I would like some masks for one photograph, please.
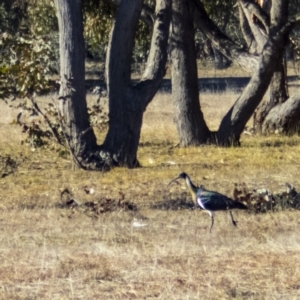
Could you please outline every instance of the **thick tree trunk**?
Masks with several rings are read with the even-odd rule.
[[[157,10],[147,68],[140,82],[135,86],[131,86],[131,59],[136,25],[142,8],[143,0],[132,1],[128,0],[122,0],[118,12],[116,21],[112,31],[110,46],[107,57],[107,74],[109,105],[109,130],[103,145],[97,147],[95,135],[89,124],[85,94],[84,83],[85,72],[84,67],[84,42],[83,37],[81,0],[55,0],[59,22],[60,38],[61,84],[59,99],[64,130],[73,158],[77,166],[86,169],[101,170],[116,165],[131,167],[137,166],[137,150],[142,122],[143,113],[147,105],[151,101],[158,89],[165,72],[165,65],[167,57],[167,45],[171,12],[171,0],[157,0]]]
[[[90,127],[87,109],[87,105],[85,95],[85,73],[84,58],[85,54],[84,46],[82,18],[81,1],[65,0],[55,0],[59,25],[60,59],[60,70],[61,82],[59,94],[59,104],[62,122],[64,128],[64,132],[71,151],[72,156],[76,165],[80,167],[84,167],[85,161],[88,160],[89,154],[97,148],[96,139],[93,131]]]
[[[198,82],[195,45],[194,40],[194,30],[192,12],[190,11],[189,0],[173,0],[172,31],[171,39],[172,79],[172,93],[175,110],[175,114],[177,130],[181,146],[198,145],[205,142],[209,136],[209,131],[204,120],[203,115],[200,109],[199,99]]]
[[[254,114],[254,120],[253,124],[255,132],[262,133],[264,123],[266,118],[271,110],[279,104],[285,102],[288,98],[288,90],[287,85],[285,59],[282,59],[282,63],[276,64],[276,68],[273,75],[270,85],[269,96],[268,100],[261,102]]]
[[[292,134],[300,132],[299,128],[300,124],[300,97],[296,95],[291,97],[283,103],[278,104],[278,105],[271,109],[269,113],[266,117],[263,124],[262,129],[263,134],[273,133]]]
[[[261,132],[264,120],[272,108],[276,106],[277,104],[282,103],[288,98],[288,91],[286,81],[286,73],[285,58],[283,58],[276,63],[276,68],[270,84],[269,95],[268,99],[262,102],[257,109],[254,115],[254,128],[256,132]],[[249,0],[239,0],[239,4],[241,9],[241,13],[244,14],[248,26],[255,41],[258,46],[257,51],[260,53],[266,43],[267,35],[266,35],[269,31],[270,24],[270,19],[269,15],[271,6],[270,5],[271,1],[264,1],[264,6],[260,7],[256,4]],[[287,6],[285,4],[281,4],[280,8],[281,14],[280,20],[275,18],[271,20],[272,23],[279,21],[281,25],[286,24],[288,16]],[[249,40],[249,34],[244,32],[245,41]]]
[[[120,5],[115,23],[113,27],[110,41],[106,63],[106,76],[108,88],[109,106],[109,130],[103,145],[102,146],[102,152],[113,164],[130,167],[134,167],[138,165],[137,156],[137,151],[142,123],[143,114],[147,106],[154,96],[158,89],[165,72],[165,65],[167,57],[167,46],[169,27],[171,16],[171,0],[161,0],[157,1],[155,21],[153,31],[151,46],[146,69],[140,82],[135,86],[131,86],[131,74],[130,69],[135,30],[142,7],[143,0],[130,1],[132,0],[123,0]]]
[[[287,36],[292,27],[290,24],[282,26],[282,19],[286,17],[282,15],[281,5],[283,4],[283,0],[279,0],[274,2],[272,9],[272,21],[274,22],[271,27],[269,37],[262,53],[258,70],[255,72],[246,88],[234,105],[223,119],[218,132],[218,142],[223,145],[233,144],[238,146],[239,142],[240,136],[246,124],[264,95],[270,83],[273,74],[276,68],[276,64],[274,62],[279,61],[282,57],[285,46],[287,42]],[[285,5],[289,5],[288,4],[285,0]]]

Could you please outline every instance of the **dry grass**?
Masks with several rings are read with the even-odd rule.
[[[1,133],[0,156],[9,155],[20,164],[16,172],[0,179],[0,219],[2,229],[0,253],[0,299],[289,299],[300,299],[300,277],[299,256],[300,252],[299,211],[288,210],[280,212],[255,215],[247,212],[233,212],[239,223],[234,229],[226,212],[217,213],[213,232],[209,235],[208,228],[210,223],[208,215],[204,211],[184,209],[164,210],[162,203],[183,199],[190,201],[183,184],[165,189],[167,183],[181,171],[186,171],[197,184],[231,195],[234,182],[245,182],[251,187],[266,187],[273,191],[283,190],[286,180],[300,189],[299,169],[300,137],[243,137],[242,147],[224,149],[211,146],[186,149],[172,148],[177,142],[170,95],[165,94],[157,96],[146,111],[138,156],[143,168],[130,170],[119,168],[105,174],[98,172],[71,171],[69,161],[48,150],[31,150],[19,144],[22,138],[18,126],[7,124],[15,114],[1,106]],[[133,211],[120,210],[97,215],[78,209],[59,208],[60,192],[65,188],[70,189],[79,201],[89,201],[106,198],[118,199],[120,191],[125,194],[125,200],[135,204],[139,210]],[[223,114],[238,96],[229,91],[222,95],[206,94],[201,96],[201,104],[206,118],[212,129],[217,127]],[[95,194],[90,195],[83,192],[86,186],[95,188]],[[134,220],[147,226],[133,227]]]

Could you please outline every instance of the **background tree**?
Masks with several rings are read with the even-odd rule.
[[[107,1],[85,0],[82,7],[80,1],[71,9],[69,0],[55,0],[60,19],[61,77],[60,100],[61,122],[75,162],[78,166],[88,169],[99,169],[105,166],[120,165],[131,167],[139,165],[136,156],[144,111],[156,92],[164,75],[169,22],[171,17],[170,0],[157,1],[157,12],[153,15],[152,1],[139,1],[132,6],[127,0],[119,1]],[[181,145],[186,146],[213,142],[222,145],[238,145],[241,132],[265,93],[269,74],[276,71],[270,64],[269,58],[278,59],[278,53],[283,53],[282,46],[286,45],[286,37],[292,26],[287,26],[287,2],[273,0],[272,10],[269,14],[250,1],[240,0],[239,10],[243,12],[244,25],[252,30],[250,36],[256,43],[256,50],[248,51],[246,38],[244,45],[239,44],[240,39],[233,40],[214,23],[200,1],[196,0],[178,2],[174,0],[173,29],[171,43],[173,94],[177,115],[177,125]],[[199,103],[197,85],[197,70],[195,50],[195,27],[202,32],[215,48],[232,61],[255,73],[249,85],[222,121],[218,132],[210,132],[203,117]],[[106,72],[109,101],[109,130],[103,144],[98,146],[89,122],[86,107],[84,80],[84,35],[90,45],[100,43],[105,45],[106,41],[94,40],[96,32],[101,28],[100,18],[106,16],[101,34],[103,37],[108,32],[109,24],[115,19],[109,42],[106,64]],[[40,1],[28,0],[25,7],[26,14],[18,24],[26,24],[24,31],[14,31],[22,34],[19,41],[24,43],[24,35],[42,36],[44,42],[38,47],[31,41],[25,45],[32,45],[24,49],[31,54],[37,49],[37,56],[42,46],[47,48],[58,31],[53,6],[49,0]],[[22,72],[12,64],[11,70],[18,70],[18,76],[12,73],[11,78],[17,78],[19,82],[12,81],[11,89],[15,89],[15,94],[25,91],[30,93],[43,90],[44,70],[49,74],[46,60],[43,65],[27,64],[28,57],[20,52],[16,57],[23,57],[24,61],[20,65],[20,59],[15,59],[16,63],[22,68]],[[147,49],[149,32],[153,32],[147,65],[140,81],[133,86],[131,79],[132,56],[137,35],[143,52]],[[1,82],[7,85],[9,81],[7,68],[10,59],[11,37],[6,33],[3,37],[6,59],[2,61],[0,72]],[[211,9],[210,15],[219,4],[205,1],[206,7]],[[40,52],[48,62],[55,61],[45,52]],[[277,128],[273,121],[269,119],[267,128]],[[291,127],[282,125],[283,120],[289,119],[285,116],[279,124],[284,128]],[[292,102],[294,98],[284,104],[295,106]],[[256,39],[254,32],[263,31]],[[40,72],[31,72],[32,67]],[[258,21],[249,23],[252,18]],[[35,59],[39,64],[42,59]],[[227,23],[226,18],[222,22]]]
[[[53,3],[44,2],[32,0],[28,2],[11,1],[10,6],[2,6],[6,9],[3,15],[1,27],[0,42],[1,59],[0,64],[0,95],[2,98],[17,97],[25,98],[30,97],[35,93],[46,93],[50,91],[53,86],[51,86],[51,75],[57,72],[58,66],[55,49],[55,41],[57,37],[57,22],[55,16]]]
[[[126,1],[121,2],[119,9],[119,14],[112,30],[110,43],[106,62],[107,80],[109,103],[109,129],[103,147],[109,154],[113,162],[119,165],[125,165],[131,167],[137,165],[137,161],[136,156],[142,123],[143,114],[147,106],[153,98],[159,87],[165,73],[165,66],[167,58],[167,46],[170,20],[171,18],[171,0],[163,0],[157,1],[155,20],[150,50],[146,68],[139,83],[133,86],[131,83],[131,56],[133,44],[134,28],[124,32],[124,28],[128,28],[130,23],[134,21],[137,22],[142,8],[142,1],[139,1],[138,13],[133,14],[135,9]]]
[[[142,8],[142,0],[136,1],[132,4],[131,0],[123,0],[119,6],[116,18],[111,34],[106,63],[108,93],[109,101],[109,131],[102,146],[97,146],[95,136],[89,125],[86,104],[84,84],[84,50],[81,1],[57,0],[55,2],[58,14],[60,38],[60,72],[61,76],[60,99],[60,108],[65,132],[75,164],[81,168],[90,169],[101,169],[106,166],[118,165],[133,167],[137,165],[137,150],[144,111],[158,89],[164,74],[164,68],[167,57],[167,45],[171,7],[171,0],[157,0],[156,16],[147,67],[139,83],[133,87],[131,83],[131,58],[134,40],[135,30]]]
[[[175,110],[177,131],[180,139],[180,146],[198,145],[206,142],[209,132],[203,117],[199,102],[198,80],[196,56],[194,35],[195,36],[193,20],[193,13],[192,8],[189,4],[189,1],[181,0],[173,0],[172,25],[172,31],[170,40],[171,46],[171,59],[172,81],[172,94]]]
[[[222,145],[239,145],[240,136],[243,131],[245,126],[263,97],[270,83],[271,78],[277,66],[274,62],[280,60],[283,54],[284,48],[287,43],[287,37],[292,27],[291,23],[286,23],[288,2],[284,2],[279,0],[273,2],[271,13],[271,22],[270,29],[267,36],[267,41],[263,48],[263,51],[259,58],[238,47],[223,33],[218,28],[208,17],[204,8],[199,1],[195,0],[193,3],[192,11],[196,11],[196,23],[218,48],[226,55],[242,65],[248,64],[255,71],[249,83],[239,98],[223,119],[217,132],[206,134],[206,142],[213,142]],[[188,71],[182,68],[179,76],[186,78],[186,74],[193,75],[191,65],[185,64],[190,67]],[[187,106],[186,110],[186,114],[190,113],[193,109],[191,100],[186,101]],[[180,45],[182,45],[186,42],[181,35]],[[198,130],[205,130],[205,124]],[[193,126],[191,121],[189,126]],[[176,27],[177,23],[172,25]],[[199,143],[204,142],[199,140]],[[172,62],[174,65],[174,58]]]
[[[218,28],[232,39],[236,41],[241,39],[240,31],[238,29],[238,24],[234,7],[236,3],[236,0],[220,1],[213,1],[203,0],[202,2],[211,20],[215,23]],[[217,69],[223,69],[229,67],[231,61],[227,59],[227,57],[222,54],[218,49],[211,44],[209,40],[205,38],[199,29],[198,31],[210,44],[214,58],[214,67]]]
[[[267,40],[267,35],[269,31],[270,21],[270,13],[272,1],[270,0],[252,2],[248,0],[240,0],[239,2],[240,12],[242,23],[249,30],[244,30],[245,39],[247,42],[249,48],[252,44],[256,44],[256,53],[261,53],[262,50]],[[268,100],[261,103],[255,113],[254,125],[256,130],[261,132],[264,121],[270,110],[279,103],[285,102],[288,98],[287,71],[285,55],[276,64],[276,69],[274,72],[270,85]],[[288,20],[288,7],[286,6],[281,8],[284,19],[281,20],[284,25]]]

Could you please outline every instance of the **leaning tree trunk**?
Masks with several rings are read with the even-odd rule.
[[[84,59],[85,55],[83,33],[82,12],[81,1],[65,0],[55,0],[55,4],[57,9],[57,14],[59,26],[60,62],[60,77],[59,106],[64,133],[71,152],[74,163],[79,167],[85,168],[85,163],[89,156],[97,147],[94,132],[90,128],[85,93],[85,70]]]
[[[286,72],[286,63],[284,55],[279,60],[270,84],[269,94],[268,99],[260,103],[254,114],[254,121],[253,125],[256,132],[261,132],[264,121],[271,109],[278,104],[286,101],[288,97],[287,79]],[[244,16],[250,29],[252,36],[254,36],[255,41],[258,46],[258,51],[261,52],[266,42],[266,35],[269,31],[269,27],[270,22],[274,22],[276,20],[270,20],[270,6],[271,0],[264,1],[264,7],[260,7],[256,4],[249,0],[239,0],[240,14]],[[280,20],[281,24],[280,25],[286,24],[288,17],[287,5],[281,5],[280,9],[282,15]],[[248,41],[248,36],[246,35],[244,40]]]
[[[194,30],[192,13],[190,10],[189,0],[173,0],[172,31],[171,39],[172,81],[172,93],[175,110],[175,115],[177,130],[180,141],[180,146],[198,145],[206,142],[209,136],[209,130],[204,120],[203,115],[200,109],[199,98],[196,56],[194,37]]]
[[[244,12],[242,7],[240,3],[238,1],[239,17],[239,21],[242,33],[248,48],[249,53],[254,54],[258,54],[258,46],[256,41],[253,35],[247,19]]]
[[[240,97],[223,119],[220,126],[217,134],[218,142],[223,145],[238,145],[239,143],[240,136],[245,126],[264,95],[271,81],[274,72],[276,68],[276,64],[274,62],[279,61],[282,57],[285,45],[287,44],[287,36],[293,26],[291,24],[283,25],[285,24],[281,21],[287,17],[282,15],[282,5],[288,6],[287,1],[279,0],[273,3],[271,14],[272,16],[272,22],[267,42],[262,52],[259,67],[252,77],[249,83]]]
[[[108,89],[109,105],[109,128],[108,133],[102,146],[102,153],[113,164],[129,167],[133,167],[138,166],[137,156],[137,152],[144,111],[149,103],[153,98],[159,87],[165,72],[165,65],[167,58],[167,46],[170,20],[171,18],[171,0],[161,0],[157,1],[151,46],[146,69],[140,82],[135,86],[131,86],[131,59],[133,47],[135,30],[139,17],[142,8],[143,0],[123,0],[120,4],[117,17],[112,30],[106,63],[106,77]],[[131,24],[135,24],[134,28]]]
[[[241,67],[248,72],[252,73],[257,69],[259,60],[259,56],[252,54],[245,50],[235,43],[219,29],[213,21],[209,17],[202,3],[198,0],[190,0],[190,4],[193,6],[194,14],[194,20],[195,24],[200,31],[209,39],[213,47],[220,51],[227,59],[233,62]]]

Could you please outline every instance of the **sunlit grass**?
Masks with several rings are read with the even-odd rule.
[[[1,260],[0,273],[1,298],[6,299],[242,299],[300,299],[298,262],[300,249],[300,237],[298,233],[300,222],[299,211],[289,210],[273,213],[257,214],[241,211],[233,212],[239,227],[233,228],[228,212],[217,212],[212,234],[208,233],[210,221],[208,214],[200,210],[178,209],[164,210],[160,204],[175,199],[191,201],[183,182],[166,187],[179,172],[186,171],[195,183],[231,196],[234,182],[246,182],[250,188],[266,187],[273,192],[285,190],[284,182],[289,182],[300,190],[299,172],[300,138],[275,136],[264,137],[243,135],[240,148],[220,148],[213,146],[178,148],[176,130],[173,120],[173,109],[170,95],[160,94],[150,104],[145,114],[138,156],[142,168],[133,169],[117,168],[107,173],[98,172],[72,171],[69,157],[61,157],[52,149],[32,149],[20,144],[24,137],[17,125],[8,125],[15,114],[1,108],[2,122],[0,126],[1,139],[0,156],[9,155],[19,164],[14,173],[0,179]],[[59,208],[57,204],[62,204],[61,193],[66,187],[72,192],[74,198],[82,202],[103,199],[119,199],[121,192],[126,196],[124,200],[136,204],[138,211],[122,210],[101,214],[95,214],[78,209]],[[201,95],[201,106],[211,129],[217,128],[222,117],[238,95],[229,90],[221,99],[226,99],[219,107],[218,113],[214,111],[214,103],[220,103],[220,94]],[[133,227],[134,220],[143,222],[144,227]],[[86,187],[95,189],[92,195],[85,192]],[[105,133],[98,133],[99,144]]]

